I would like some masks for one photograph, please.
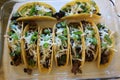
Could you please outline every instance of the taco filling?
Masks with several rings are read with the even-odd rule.
[[[41,34],[39,35],[41,35],[40,38],[40,42],[39,47],[40,45],[40,52],[39,50],[40,54],[39,57],[40,55],[40,61],[41,67],[45,68],[49,68],[50,67],[52,63],[51,64],[52,50],[53,47],[52,42],[53,44],[52,39],[52,29],[50,28],[46,28],[44,29],[43,29]]]
[[[67,26],[69,27],[70,35],[70,43],[71,49],[70,53],[72,54],[70,54],[72,57],[72,71],[71,69],[72,73],[77,74],[75,73],[79,72],[81,73],[80,66],[81,66],[82,58],[82,40],[81,39],[82,31],[80,31],[79,26],[80,28],[80,24],[78,23],[71,23]]]
[[[19,22],[18,24],[15,20],[11,22],[9,28],[7,35],[8,41],[8,45],[10,50],[10,54],[12,61],[11,60],[11,65],[13,65],[17,66],[22,63],[21,54],[21,48],[20,41],[22,30],[22,23]]]
[[[61,11],[65,12],[65,16],[68,16],[76,14],[87,13],[91,15],[92,17],[92,14],[96,14],[99,15],[97,7],[97,5],[94,1],[90,0],[89,2],[81,2],[77,1],[70,4],[68,4],[64,7],[63,7]]]
[[[97,24],[99,31],[101,43],[101,55],[100,64],[105,64],[109,62],[110,57],[111,53],[110,55],[111,51],[112,43],[113,43],[111,38],[110,35],[110,30],[109,29],[104,26],[106,25],[98,24]]]
[[[60,22],[56,24],[55,31],[55,52],[56,64],[59,66],[64,66],[67,62],[67,56],[68,52],[67,54],[68,46],[68,40],[67,36],[68,38],[67,34],[67,30],[66,23],[64,22]]]
[[[35,67],[37,63],[37,42],[38,36],[37,38],[38,32],[38,30],[36,25],[30,25],[25,27],[29,29],[28,30],[26,29],[27,30],[23,33],[25,33],[24,37],[25,43],[24,45],[25,49],[26,58],[28,66]]]
[[[85,57],[86,61],[90,62],[94,60],[96,54],[97,42],[97,38],[95,37],[95,33],[96,34],[94,29],[92,25],[90,25],[92,24],[86,21],[82,21],[83,28],[85,36],[86,48],[85,52],[86,56]]]
[[[36,3],[36,4],[31,3],[31,5],[22,6],[24,7],[18,12],[22,15],[20,16],[52,16],[53,12],[53,9],[51,8],[46,7],[45,5],[41,5]],[[33,5],[32,6],[32,4],[33,4]]]

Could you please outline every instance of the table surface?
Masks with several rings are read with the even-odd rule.
[[[119,6],[120,5],[120,0],[113,0],[113,2],[115,2],[116,11],[118,16],[119,16],[118,19],[119,19],[119,23],[120,23],[120,7]],[[0,80],[4,80],[4,73],[3,73],[3,68],[2,67],[0,67]],[[0,8],[4,2],[8,0],[0,0]],[[0,26],[0,32],[1,32],[1,26]],[[1,25],[1,24],[0,24]],[[0,33],[1,34],[1,33]]]

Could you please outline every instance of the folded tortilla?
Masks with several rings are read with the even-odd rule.
[[[99,8],[95,2],[91,0],[74,0],[70,2],[63,6],[60,11],[65,12],[65,15],[62,19],[61,17],[62,20],[67,19],[99,19],[101,14],[100,13]]]
[[[25,27],[22,38],[21,42],[22,48],[22,53],[24,56],[23,57],[24,63],[26,67],[32,69],[32,68],[36,68],[37,66],[37,46],[38,32],[38,26],[34,23],[30,23],[32,24],[29,24]]]
[[[98,24],[97,25],[97,26],[99,30],[100,40],[100,51],[101,51],[98,56],[98,63],[97,61],[98,65],[97,63],[98,68],[104,68],[108,67],[108,66],[112,60],[112,59],[114,55],[114,43],[115,45],[113,34],[106,26],[100,23]]]
[[[21,20],[23,21],[30,20],[50,20],[48,19],[53,20],[57,20],[51,16],[57,11],[52,7],[52,6],[43,2],[30,2],[28,3],[27,3],[23,5],[19,8],[17,12],[22,16],[16,20],[18,21],[22,21]]]
[[[69,55],[69,40],[68,35],[69,33],[68,28],[66,22],[62,21],[63,22],[58,22],[54,27],[53,34],[54,32],[54,52],[55,62],[57,67],[64,67],[68,65]]]
[[[11,22],[7,30],[7,35],[5,36],[7,39],[8,47],[10,51],[10,55],[12,62],[11,60],[11,65],[17,66],[21,64],[22,63],[23,63],[21,51],[21,44],[19,43],[21,43],[20,39],[21,39],[22,34],[21,34],[23,30],[22,29],[23,26],[21,25],[24,23],[20,22],[18,23],[15,21],[11,21]]]
[[[70,55],[71,65],[72,67],[71,72],[75,74],[78,73],[82,73],[81,70],[82,66],[83,67],[85,60],[85,44],[83,32],[82,28],[80,24],[81,23],[77,23],[73,22],[75,23],[69,23],[68,25],[69,31],[70,37],[69,35],[70,41]]]
[[[38,44],[37,49],[38,53],[37,51],[38,55],[38,67],[40,72],[43,73],[49,73],[50,72],[52,68],[53,56],[53,28],[47,27],[45,28],[43,28],[39,30],[39,33],[40,35],[38,39]]]
[[[91,62],[96,60],[97,56],[100,52],[100,48],[99,50],[100,46],[100,42],[99,33],[97,28],[95,24],[91,21],[81,21],[81,26],[82,24],[84,34],[85,42],[85,61]]]

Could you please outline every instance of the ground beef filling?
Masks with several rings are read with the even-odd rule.
[[[93,56],[92,51],[88,50],[88,51],[85,56],[85,61],[86,61],[90,62],[94,60],[94,54]]]
[[[28,68],[24,68],[24,72],[30,75],[32,74],[32,69]]]
[[[67,55],[65,54],[64,54],[59,57],[57,57],[57,62],[58,66],[64,66],[66,62]]]
[[[100,64],[104,64],[108,63],[110,54],[109,50],[104,50],[101,55],[101,59]]]
[[[76,60],[72,60],[72,67],[71,72],[75,74],[78,73],[82,73],[81,68],[80,70],[80,65],[81,65],[80,61]]]
[[[36,62],[37,61],[34,61],[33,57],[34,59],[34,55],[30,55],[29,52],[29,50],[26,50],[26,54],[27,52],[26,56],[28,64],[28,65],[33,66],[35,66]]]
[[[80,73],[82,73],[82,70],[80,69],[81,63],[81,61],[77,60],[72,60],[72,67],[71,72],[75,74]],[[82,52],[81,48],[77,46],[76,48],[75,46],[75,50],[77,54],[75,55],[79,55],[75,58],[82,59]],[[72,49],[72,45],[71,48],[71,53],[73,57],[74,55],[74,53]]]
[[[51,63],[51,56],[52,52],[48,53],[50,54],[50,56],[45,58],[45,62],[42,64],[44,68],[49,68]],[[42,52],[40,54],[41,61],[43,56],[44,56]]]
[[[9,63],[12,65],[17,66],[22,63],[21,58],[21,56],[16,56],[12,59],[14,60]]]

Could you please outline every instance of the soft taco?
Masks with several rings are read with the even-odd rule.
[[[68,28],[66,22],[62,21],[63,22],[58,22],[54,27],[54,33],[53,31],[54,35],[54,52],[55,62],[57,67],[64,67],[68,65],[69,55],[69,42],[68,38],[69,40],[68,35],[69,33]]]
[[[100,13],[98,6],[99,5],[95,4],[97,3],[92,0],[74,0],[70,2],[63,6],[60,11],[65,13],[64,17],[60,19],[74,19],[72,18],[77,19],[81,19],[79,18],[84,19],[99,19],[101,14]]]
[[[27,3],[23,5],[19,8],[17,12],[22,16],[16,20],[19,21],[24,20],[22,21],[31,20],[57,20],[51,16],[57,11],[52,7],[52,6],[43,2],[31,2]]]
[[[93,22],[89,21],[81,21],[81,24],[83,28],[85,43],[85,61],[90,62],[95,61],[97,57],[98,53],[99,55],[100,49],[99,50],[100,47],[100,43],[99,34],[98,30],[96,26]]]
[[[11,65],[17,66],[21,64],[23,61],[22,60],[21,47],[21,43],[20,45],[21,41],[21,38],[22,34],[21,34],[23,30],[23,25],[22,27],[23,23],[24,22],[17,22],[14,20],[13,22],[13,19],[10,23],[10,24],[7,30],[7,34],[5,36],[7,39],[8,47],[10,51],[10,53],[9,51],[10,55],[12,62],[11,60]]]
[[[98,56],[98,65],[97,63],[99,69],[100,68],[104,68],[108,66],[112,60],[114,53],[114,40],[113,33],[104,25],[100,23],[98,24],[97,25],[97,26],[99,30],[100,39],[100,43],[101,47],[100,45],[100,51],[101,51]]]
[[[71,72],[75,74],[78,73],[82,73],[81,68],[83,67],[85,60],[85,45],[83,31],[81,25],[80,27],[80,23],[74,23],[76,22],[72,23],[69,23],[68,25],[69,31],[70,37],[69,35],[70,41],[70,55],[71,65],[72,67]]]
[[[28,24],[25,28],[23,34],[21,43],[22,47],[22,52],[24,55],[23,59],[25,64],[26,68],[31,69],[38,67],[37,66],[37,46],[38,32],[38,26],[34,23],[30,23],[32,24]],[[27,72],[26,69],[25,72]]]
[[[50,72],[52,68],[53,56],[53,28],[48,27],[46,28],[41,28],[39,32],[40,35],[38,41],[38,45],[37,50],[38,52],[37,51],[38,55],[38,67],[40,72],[43,73],[49,73]]]

